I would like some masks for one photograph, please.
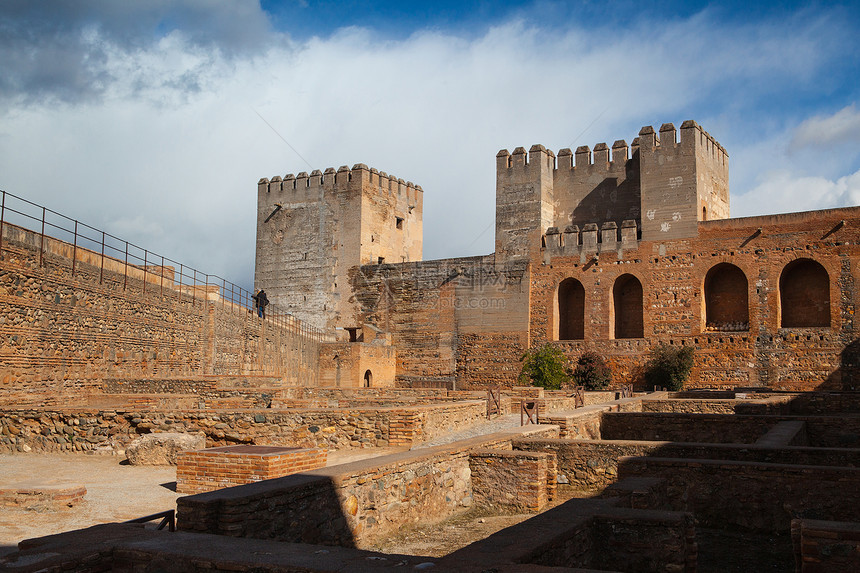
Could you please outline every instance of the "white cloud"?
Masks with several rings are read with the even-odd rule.
[[[853,104],[843,108],[834,114],[825,116],[818,115],[806,120],[799,125],[790,144],[790,149],[794,151],[813,146],[828,148],[849,144],[855,145],[860,143],[860,113]]]
[[[89,29],[87,53],[100,55],[86,76],[100,82],[96,97],[42,99],[6,106],[0,116],[0,187],[107,230],[122,228],[132,242],[190,265],[249,285],[253,273],[256,182],[259,178],[361,162],[422,185],[425,191],[425,258],[435,258],[492,252],[496,150],[541,143],[552,149],[634,138],[643,124],[696,119],[721,140],[703,116],[682,116],[702,108],[717,117],[729,104],[716,99],[737,81],[745,82],[744,103],[806,78],[829,53],[812,41],[818,22],[799,27],[795,21],[766,30],[722,29],[699,17],[664,30],[652,23],[606,37],[606,31],[575,28],[553,32],[513,20],[471,40],[438,31],[418,33],[404,40],[390,41],[362,28],[345,29],[329,38],[314,38],[300,44],[265,29],[266,48],[238,56],[196,39],[210,32],[175,30],[146,41],[120,41],[101,27]],[[312,164],[307,166],[254,112],[257,112]],[[719,124],[729,130],[739,124],[721,118]],[[259,14],[243,14],[242,21],[257,22]],[[782,52],[799,54],[797,58],[777,58]],[[223,12],[218,25],[227,26]]]
[[[821,177],[798,176],[790,171],[773,172],[768,174],[765,181],[746,193],[733,198],[733,216],[745,216],[804,211],[849,206],[860,205],[860,169],[852,174],[833,180]]]

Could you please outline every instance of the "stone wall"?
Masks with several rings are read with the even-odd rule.
[[[475,504],[495,511],[500,509],[504,511],[539,511],[551,500],[555,497],[556,483],[556,463],[554,455],[543,452],[488,450],[477,450],[470,454],[469,461],[472,483],[472,493]]]
[[[809,519],[792,520],[791,529],[795,557],[796,569],[799,573],[819,573],[848,572],[860,570],[860,524]]]
[[[422,455],[402,455],[388,463],[383,459],[335,466],[298,475],[177,499],[180,530],[298,542],[365,548],[375,541],[411,525],[434,523],[472,506],[471,483],[467,451],[441,451],[437,448]]]
[[[532,438],[513,441],[513,449],[534,452],[546,451],[554,453],[558,462],[558,472],[566,477],[572,487],[587,490],[601,489],[618,481],[618,462],[620,458],[649,456],[694,459],[729,460],[781,464],[820,466],[860,467],[860,449],[836,448],[786,447],[766,447],[758,445],[704,444],[622,440],[547,440]]]
[[[76,395],[88,391],[88,381],[103,379],[182,378],[209,375],[239,376],[260,375],[281,377],[287,383],[316,384],[319,341],[294,320],[284,327],[257,318],[246,309],[219,298],[217,287],[176,285],[171,274],[164,277],[60,241],[7,224],[3,228],[3,251],[0,260],[0,370],[4,402],[12,403],[35,394]]]
[[[635,457],[619,459],[618,473],[620,477],[637,476],[661,477],[667,480],[667,499],[669,509],[692,512],[704,527],[738,527],[761,531],[780,531],[788,533],[791,520],[797,518],[808,518],[838,521],[860,522],[860,469],[844,467],[809,466],[725,460],[677,459],[650,457]]]
[[[564,279],[575,278],[585,289],[584,341],[559,341],[555,343],[572,358],[590,348],[608,357],[617,383],[636,379],[651,347],[660,342],[696,347],[696,361],[690,385],[704,387],[760,386],[789,390],[850,388],[855,374],[851,350],[854,337],[853,310],[858,302],[856,265],[858,236],[845,222],[859,218],[860,208],[850,208],[804,213],[700,222],[694,235],[683,239],[639,242],[638,248],[594,261],[562,256],[532,263],[531,333],[533,345],[553,340],[558,319],[557,287]],[[812,260],[824,269],[830,279],[823,296],[828,300],[829,326],[783,327],[780,321],[780,276],[793,261]],[[644,338],[614,340],[613,286],[622,275],[634,275],[643,286]],[[708,326],[707,305],[720,303],[705,281],[718,266],[739,270],[745,283],[739,295],[747,298],[749,311],[735,321]]]
[[[356,298],[360,303],[363,320],[391,334],[392,345],[397,348],[397,380],[399,384],[419,386],[426,382],[445,381],[459,389],[469,387],[468,380],[478,379],[510,385],[509,379],[519,372],[519,356],[527,346],[528,302],[528,283],[525,264],[512,264],[499,269],[491,257],[472,257],[391,265],[364,266],[352,270],[351,278]],[[467,358],[460,347],[461,341],[474,350],[475,355]],[[515,361],[509,361],[512,354],[516,355]]]
[[[406,408],[306,409],[289,410],[263,409],[236,411],[192,410],[122,410],[102,411],[91,409],[33,410],[0,409],[0,451],[12,452],[114,451],[121,450],[139,435],[156,431],[193,433],[202,432],[206,434],[208,447],[239,444],[276,445],[300,447],[320,447],[328,449],[375,447],[412,444],[432,439],[454,427],[464,428],[486,418],[486,402],[472,402]]]
[[[628,412],[626,413],[604,413],[601,420],[601,438],[607,440],[634,440],[749,444],[753,443],[779,422],[779,418],[763,416],[728,416],[717,414],[686,414],[643,412]]]
[[[358,342],[340,342],[320,345],[319,382],[321,386],[364,388],[379,387],[394,387],[396,371],[396,349],[388,345]]]

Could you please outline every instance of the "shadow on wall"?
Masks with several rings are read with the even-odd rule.
[[[837,370],[830,374],[826,380],[821,385],[817,387],[817,390],[836,390],[849,391],[860,390],[860,339],[856,339],[846,345],[840,354],[840,364]]]
[[[352,548],[357,547],[353,531],[361,531],[366,525],[361,516],[357,517],[358,499],[351,494],[342,500],[338,494],[340,488],[328,477],[304,473],[183,497],[177,499],[178,517],[178,529],[191,532],[275,540],[287,542],[338,546]]]
[[[4,556],[14,552],[18,550],[17,546],[13,545],[4,545],[0,544],[0,559]]]
[[[614,220],[620,229],[623,220],[630,219],[639,219],[640,197],[639,186],[630,181],[629,174],[627,179],[619,183],[617,178],[606,178],[584,197],[573,211],[570,224],[580,226],[591,223],[596,223],[599,228],[602,223]]]

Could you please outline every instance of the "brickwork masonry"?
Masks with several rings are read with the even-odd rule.
[[[0,260],[0,377],[4,401],[11,403],[29,393],[78,395],[87,380],[191,377],[206,375],[260,375],[281,376],[284,381],[312,385],[316,382],[319,343],[299,332],[262,321],[245,309],[221,300],[215,290],[197,286],[178,286],[157,276],[145,276],[141,269],[47,237],[42,244],[37,234],[5,223],[3,230],[3,251]]]

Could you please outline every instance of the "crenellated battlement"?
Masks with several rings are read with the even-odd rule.
[[[298,193],[354,190],[359,188],[363,185],[368,185],[390,193],[413,195],[417,193],[424,193],[421,186],[378,170],[361,163],[357,163],[350,169],[346,164],[337,168],[329,167],[322,171],[318,169],[314,170],[309,174],[307,172],[291,173],[282,177],[278,175],[268,178],[261,178],[258,183],[258,193],[281,193],[294,192]]]
[[[579,257],[584,261],[587,255],[609,252],[614,252],[620,255],[622,251],[638,248],[639,240],[637,223],[633,220],[625,220],[619,227],[614,221],[608,221],[601,224],[593,223],[587,223],[581,227],[577,225],[570,225],[561,230],[557,227],[551,227],[546,230],[541,239],[541,250],[545,264],[550,264],[552,257]]]
[[[659,135],[652,126],[644,126],[639,133],[639,143],[643,153],[647,152],[664,153],[670,150],[675,151],[690,151],[698,147],[705,156],[709,156],[716,161],[726,165],[728,161],[728,153],[713,137],[693,120],[687,120],[682,123],[680,130],[680,137],[673,123],[665,123],[660,126]]]
[[[635,223],[639,234],[653,240],[695,236],[697,221],[728,217],[728,154],[720,144],[694,121],[689,120],[682,123],[680,131],[671,123],[663,123],[657,131],[651,126],[643,127],[629,145],[625,140],[615,140],[611,147],[602,141],[592,148],[586,145],[558,150],[557,155],[542,145],[532,145],[526,153],[525,147],[517,147],[511,154],[506,148],[497,152],[497,250],[508,256],[520,257],[536,248],[538,230],[534,227],[540,222],[545,227],[564,229],[573,226],[582,230],[595,223],[603,234],[603,226],[610,223],[620,229],[626,220]]]

